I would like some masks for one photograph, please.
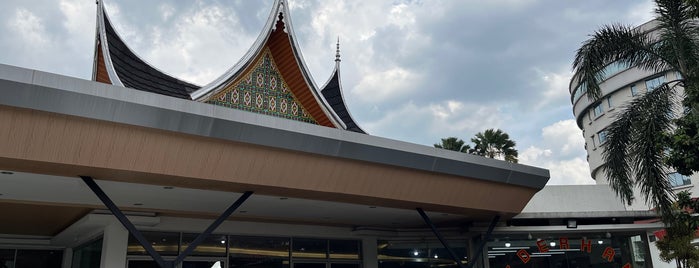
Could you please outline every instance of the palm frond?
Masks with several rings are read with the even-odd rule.
[[[661,213],[665,213],[667,208],[671,207],[674,194],[667,178],[667,171],[664,165],[664,153],[667,143],[666,137],[671,128],[673,117],[672,108],[676,103],[674,86],[666,83],[656,89],[632,101],[620,111],[616,119],[607,129],[607,142],[603,157],[605,172],[610,181],[610,185],[620,198],[630,204],[633,198],[633,186],[638,185],[645,198],[647,203],[661,209]],[[633,180],[629,174],[634,174]]]
[[[577,52],[573,64],[576,79],[579,84],[585,84],[587,88],[587,95],[590,100],[598,100],[601,96],[599,84],[604,78],[604,74],[603,70],[606,65],[614,62],[628,66],[637,66],[643,69],[649,69],[653,70],[667,68],[667,59],[663,58],[658,52],[658,47],[651,36],[646,34],[638,29],[628,26],[614,24],[604,26],[593,34],[590,39],[584,42],[580,49]]]

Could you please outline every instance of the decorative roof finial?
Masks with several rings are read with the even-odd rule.
[[[338,62],[342,61],[340,59],[340,52],[339,45],[340,47],[339,40],[339,35],[337,39],[336,52],[336,57],[335,61]]]
[[[284,16],[282,12],[279,12],[278,19],[275,26],[275,31],[282,31],[285,29],[285,25],[283,20],[284,18]]]

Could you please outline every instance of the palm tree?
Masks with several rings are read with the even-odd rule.
[[[514,148],[516,144],[515,142],[509,139],[509,135],[501,130],[488,129],[483,132],[479,132],[471,140],[475,145],[473,149],[469,150],[470,153],[491,158],[503,159],[509,162],[517,163],[518,151]]]
[[[685,135],[674,135],[674,133],[696,133],[697,122],[696,111],[699,98],[698,82],[699,74],[699,27],[697,27],[695,6],[681,0],[656,0],[655,18],[657,25],[652,35],[635,28],[615,24],[604,26],[592,35],[577,52],[573,64],[576,81],[587,88],[589,100],[599,102],[601,95],[599,84],[604,77],[604,69],[610,62],[654,72],[677,71],[683,78],[666,82],[654,90],[631,101],[618,115],[614,122],[607,129],[607,140],[603,154],[604,171],[609,179],[610,186],[624,202],[631,204],[633,197],[633,187],[638,186],[647,203],[659,209],[662,215],[667,215],[672,209],[674,194],[667,178],[667,170],[664,164],[669,153],[676,162],[670,162],[673,167],[697,163],[687,163],[686,158],[676,157],[690,150],[699,150],[686,145],[688,141],[696,145],[699,140],[697,136]],[[680,86],[685,89],[685,96],[682,101],[686,112],[678,121],[673,121],[673,106],[679,104],[676,98]],[[683,169],[686,173],[690,170],[696,170],[696,166]],[[672,129],[674,124],[677,128],[677,132]]]
[[[434,144],[435,149],[436,148],[441,148],[443,149],[455,151],[467,153],[470,149],[470,145],[464,145],[465,143],[464,141],[455,137],[449,137],[447,138],[442,138],[441,140],[441,144]]]

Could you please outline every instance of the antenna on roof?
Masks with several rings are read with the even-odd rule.
[[[339,45],[340,47],[339,40],[339,35],[337,39],[336,52],[336,57],[335,61],[338,62],[342,61],[340,59],[340,52]]]

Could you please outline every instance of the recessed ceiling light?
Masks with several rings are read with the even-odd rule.
[[[219,241],[222,243],[220,244],[224,244],[227,242],[224,240]]]
[[[286,200],[289,198],[285,197],[281,197],[278,199],[282,200]]]
[[[1,171],[0,174],[9,175],[15,174],[13,172],[7,171]]]
[[[167,190],[172,189],[175,187],[169,186],[164,186],[163,189],[169,189]]]
[[[132,205],[137,206],[141,206],[144,204],[140,203],[135,203]]]

